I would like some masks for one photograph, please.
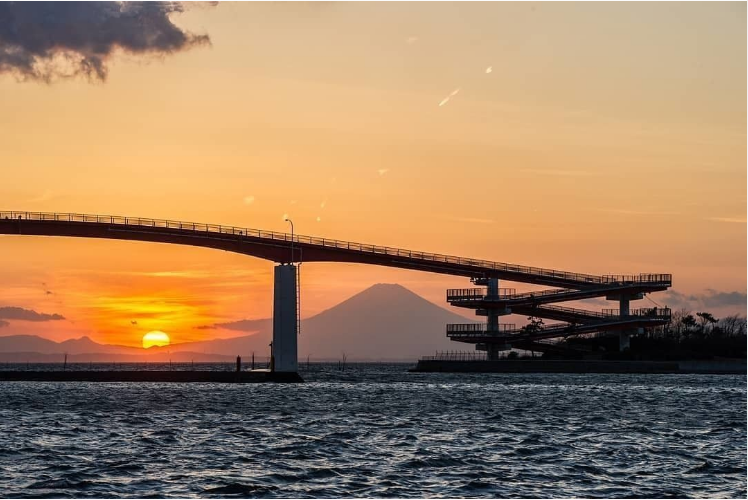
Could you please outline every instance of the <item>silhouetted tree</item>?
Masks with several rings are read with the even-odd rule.
[[[701,325],[701,329],[700,331],[702,336],[707,336],[707,325],[714,325],[718,321],[711,313],[705,312],[697,312],[697,317],[698,315]]]
[[[685,328],[686,328],[682,320],[690,314],[689,310],[685,308],[680,309],[672,312],[669,327],[669,331],[676,340],[676,341],[680,341],[683,336]]]
[[[530,334],[535,333],[539,331],[543,328],[544,324],[543,320],[540,317],[528,316],[529,323],[521,328],[520,329],[521,332]]]
[[[718,321],[718,325],[723,335],[729,337],[744,335],[746,331],[746,318],[737,314],[734,314],[723,318]]]
[[[692,314],[689,314],[681,318],[681,323],[684,327],[684,331],[683,333],[687,335],[690,334],[697,325],[696,320]]]

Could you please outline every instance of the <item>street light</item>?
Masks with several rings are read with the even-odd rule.
[[[292,221],[288,216],[289,215],[284,215],[284,220],[290,223],[291,227],[291,247],[290,245],[291,251],[291,264],[293,264],[294,260],[294,250],[293,246],[294,240],[294,225]]]

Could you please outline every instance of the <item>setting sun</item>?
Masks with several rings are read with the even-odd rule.
[[[145,334],[142,340],[143,348],[149,348],[155,346],[166,346],[170,344],[170,340],[169,336],[165,333],[161,331],[152,331]]]

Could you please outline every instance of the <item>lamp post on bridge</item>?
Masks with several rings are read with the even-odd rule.
[[[291,252],[291,262],[289,263],[293,264],[294,260],[294,225],[292,220],[286,215],[284,219],[286,221],[290,223],[291,227],[291,246],[290,244]]]

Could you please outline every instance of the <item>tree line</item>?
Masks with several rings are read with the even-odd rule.
[[[742,337],[746,336],[747,318],[738,314],[729,315],[718,319],[712,313],[704,311],[694,313],[687,308],[683,308],[672,312],[670,322],[662,327],[652,328],[647,334],[652,338],[665,338],[680,341],[691,339],[713,339]]]

